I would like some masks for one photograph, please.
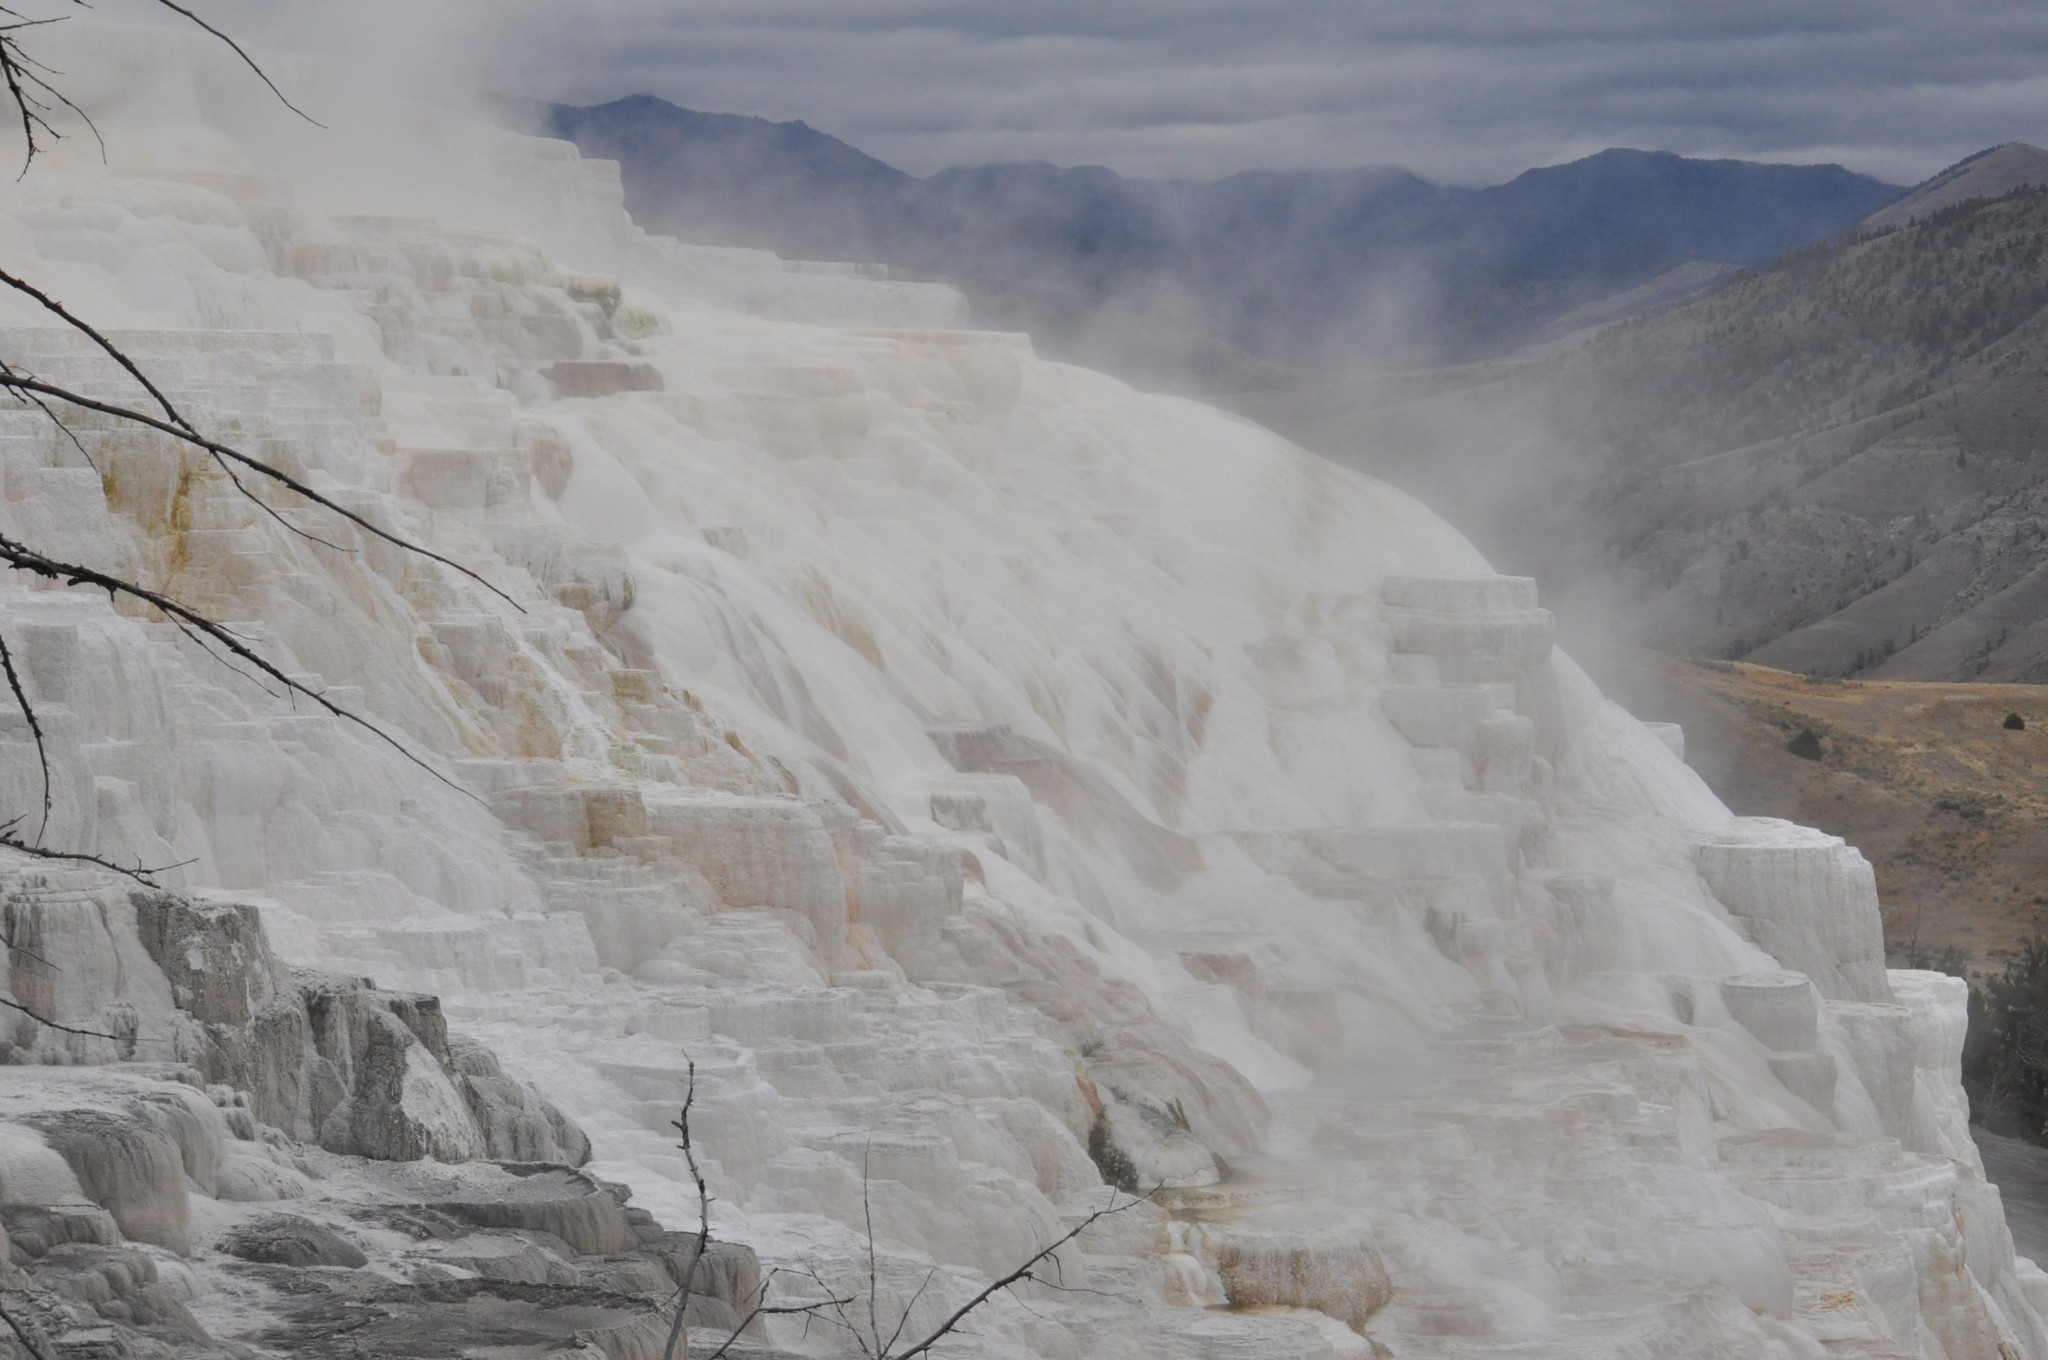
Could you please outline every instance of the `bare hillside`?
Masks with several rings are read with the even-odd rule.
[[[1623,621],[1630,641],[1829,675],[1996,681],[2048,680],[2048,236],[2048,188],[2025,187],[1996,200],[1960,202],[1903,228],[1802,252],[1770,272],[1743,277],[1669,310],[1605,327],[1582,341],[1514,362],[1299,393],[1254,410],[1327,455],[1389,475],[1471,530],[1499,563],[1538,575],[1565,620]]]
[[[2019,187],[2048,181],[2048,150],[2019,141],[1986,149],[1942,171],[1901,198],[1871,214],[1861,225],[1867,230],[1904,225],[1939,209],[1971,199],[1999,197]]]
[[[1686,661],[1642,652],[1610,657],[1603,678],[1625,691],[1638,712],[1685,723],[1689,760],[1736,812],[1801,820],[1843,836],[1873,860],[1885,909],[1887,949],[1895,965],[1957,948],[1977,967],[2029,935],[2048,929],[2048,791],[2039,774],[2048,764],[2048,690],[2037,686],[1828,680],[1738,663]],[[1819,742],[1819,758],[1801,758],[1787,746],[1808,730]],[[2011,713],[2021,714],[2024,731],[2003,726]]]

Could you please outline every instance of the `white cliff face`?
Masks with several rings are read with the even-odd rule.
[[[670,1223],[695,1215],[669,1129],[693,1058],[719,1233],[864,1284],[864,1175],[886,1278],[926,1326],[1100,1199],[1104,1175],[1163,1193],[1080,1243],[1070,1276],[1100,1291],[997,1306],[962,1354],[1126,1356],[2048,1356],[2048,1279],[2014,1252],[1964,1126],[1961,984],[1883,968],[1872,876],[1860,854],[1814,831],[1730,816],[1675,753],[1557,654],[1530,582],[1501,578],[1422,506],[1215,411],[1037,360],[1023,338],[962,331],[950,292],[647,239],[623,217],[614,177],[569,152],[410,108],[404,186],[351,171],[345,135],[275,129],[204,50],[103,33],[110,165],[62,157],[0,193],[0,252],[118,337],[186,411],[374,518],[472,566],[518,601],[278,502],[344,552],[291,536],[168,440],[81,420],[85,456],[31,413],[0,414],[0,527],[203,605],[413,744],[456,788],[344,725],[267,697],[161,623],[83,594],[0,581],[0,629],[23,660],[62,778],[50,842],[178,869],[184,889],[256,903],[285,956],[443,995],[449,1015],[583,1125],[603,1174]],[[134,395],[88,344],[15,306],[0,357],[87,390]],[[0,713],[0,809],[39,797],[26,726]]]

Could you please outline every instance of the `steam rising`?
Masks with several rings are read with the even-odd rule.
[[[256,896],[285,953],[446,995],[449,1013],[590,1125],[597,1170],[675,1223],[693,1210],[666,1128],[691,1053],[721,1232],[845,1282],[870,1276],[938,1314],[1051,1235],[1105,1176],[1167,1188],[1161,1206],[1074,1252],[1075,1295],[1046,1290],[987,1316],[987,1355],[1302,1357],[1417,1355],[1813,1356],[1853,1318],[1873,1353],[2048,1355],[2047,1277],[2015,1256],[1969,1141],[1956,1071],[1964,997],[1953,979],[1885,971],[1869,864],[1831,836],[1729,814],[1661,737],[1612,704],[1563,653],[1531,580],[1497,574],[1466,538],[1401,491],[1311,457],[1249,422],[1038,357],[1024,338],[951,328],[948,289],[650,238],[620,212],[615,178],[551,145],[402,98],[405,69],[280,66],[330,132],[291,125],[193,43],[90,33],[101,54],[112,168],[79,153],[0,200],[0,228],[69,301],[133,327],[206,412],[274,438],[371,513],[402,519],[520,595],[519,616],[459,579],[272,538],[199,482],[178,514],[29,440],[7,444],[2,514],[67,524],[206,595],[220,618],[263,618],[279,650],[450,760],[481,798],[416,787],[372,750],[323,734],[91,600],[3,597],[39,620],[25,664],[107,776],[64,814],[67,835],[190,841],[191,887]]]

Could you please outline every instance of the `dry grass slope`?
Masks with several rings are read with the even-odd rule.
[[[1670,718],[1686,724],[1689,759],[1736,812],[1789,818],[1823,827],[1860,847],[1876,866],[1892,962],[1959,948],[1976,968],[1992,963],[1995,955],[2048,924],[2048,686],[1833,680],[1738,663],[1693,661],[1634,652],[1612,664],[1617,683],[1645,716]],[[1808,729],[1821,739],[1821,759],[1801,759],[1786,746]],[[2028,724],[2021,731],[2003,725],[2014,712]]]

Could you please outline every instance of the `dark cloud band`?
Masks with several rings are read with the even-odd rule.
[[[1400,164],[1451,182],[1484,182],[1610,145],[1657,147],[1692,154],[1839,162],[1899,181],[1916,179],[1970,151],[2004,139],[2048,140],[2048,7],[2001,0],[1714,0],[1413,0],[1340,6],[1321,0],[1058,0],[440,0],[433,6],[236,0],[249,23],[283,46],[362,45],[365,30],[462,64],[470,78],[494,88],[581,103],[645,90],[689,107],[804,119],[912,172],[1007,159],[1106,164],[1130,174],[1214,177],[1244,168]]]

